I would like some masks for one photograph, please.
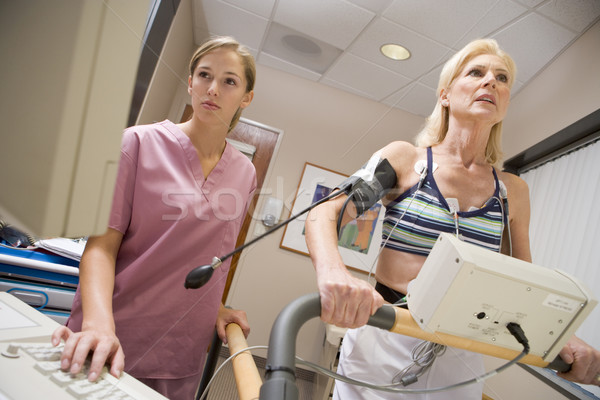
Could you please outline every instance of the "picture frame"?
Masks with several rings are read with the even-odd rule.
[[[340,232],[340,239],[338,243],[338,249],[346,266],[353,270],[366,273],[376,270],[374,266],[378,256],[384,213],[383,205],[379,201],[371,209],[366,211],[362,216],[343,227]],[[308,207],[315,202],[328,195],[342,182],[346,179],[346,175],[306,162],[304,166],[299,184],[292,205],[291,215],[295,215]],[[304,228],[308,212],[288,224],[285,228],[280,244],[280,248],[308,256],[309,255],[305,240]]]

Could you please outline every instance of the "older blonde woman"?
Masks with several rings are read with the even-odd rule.
[[[449,232],[468,242],[499,252],[504,250],[523,260],[531,261],[528,230],[530,217],[528,188],[525,182],[517,176],[500,171],[495,167],[502,157],[500,147],[502,121],[509,107],[511,87],[515,78],[515,66],[511,57],[502,50],[494,40],[482,39],[469,43],[445,64],[439,80],[436,105],[424,128],[417,137],[416,146],[406,142],[393,142],[376,153],[376,157],[388,160],[396,175],[396,186],[382,200],[386,208],[381,251],[375,273],[376,287],[354,277],[347,270],[337,249],[336,221],[344,209],[342,223],[349,221],[356,213],[356,206],[350,201],[344,210],[345,195],[314,208],[306,223],[306,241],[316,272],[322,307],[321,318],[328,323],[351,328],[344,338],[338,371],[352,378],[382,385],[401,382],[411,389],[443,387],[475,377],[483,373],[482,356],[461,350],[430,345],[416,339],[394,334],[364,325],[371,314],[385,302],[396,303],[403,299],[410,281],[415,278],[440,233]],[[360,399],[399,399],[401,395],[354,386],[337,381],[334,398],[343,400]],[[411,399],[482,399],[482,384],[478,383],[443,392],[406,395]]]

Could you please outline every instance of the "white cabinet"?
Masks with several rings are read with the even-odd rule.
[[[115,0],[97,1],[63,0],[58,1],[30,0],[3,3],[0,15],[0,50],[3,55],[0,71],[2,86],[0,93],[0,119],[2,123],[0,169],[0,207],[37,236],[80,236],[101,232],[105,229],[117,167],[121,134],[127,123],[143,37],[151,0]]]

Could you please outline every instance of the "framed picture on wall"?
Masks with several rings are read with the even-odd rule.
[[[368,273],[374,265],[378,254],[381,236],[381,230],[384,212],[382,204],[378,202],[360,217],[342,228],[339,235],[338,248],[346,266],[355,270]],[[301,177],[294,199],[291,215],[297,214],[313,203],[330,194],[347,176],[325,168],[309,163],[305,163]],[[288,224],[285,229],[280,245],[280,248],[309,256],[305,240],[305,222],[309,215],[305,214]]]

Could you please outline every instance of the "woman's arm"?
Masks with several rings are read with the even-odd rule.
[[[367,282],[352,275],[346,267],[338,250],[337,221],[347,196],[343,195],[320,205],[310,212],[305,223],[306,231],[306,242],[317,276],[317,282],[321,298],[321,320],[339,326],[352,328],[361,326],[367,323],[369,316],[382,306],[384,301],[381,295]],[[416,182],[401,182],[401,171],[413,170],[414,163],[418,156],[417,150],[412,144],[405,142],[393,142],[383,148],[377,153],[381,159],[387,159],[393,167],[396,174],[396,185],[388,195],[383,199],[384,203],[393,199],[398,195],[398,190],[403,190]],[[342,221],[342,226],[356,217],[356,208],[351,200],[345,210]],[[417,180],[419,175],[404,174],[411,180]]]
[[[61,339],[65,339],[65,346],[61,359],[61,366],[63,370],[68,370],[72,373],[79,373],[90,351],[94,352],[88,375],[89,380],[95,381],[104,365],[108,360],[111,364],[110,373],[118,378],[124,367],[124,355],[118,339],[115,334],[115,325],[112,310],[112,299],[115,275],[115,263],[118,251],[120,247],[123,235],[118,231],[109,228],[105,234],[89,238],[80,264],[80,288],[83,312],[82,332],[74,333],[65,327],[58,328],[53,334],[52,341],[56,346]]]
[[[512,256],[531,263],[531,257],[529,233],[530,215],[530,210],[529,189],[527,183],[523,180],[515,175],[507,173],[502,173],[502,181],[507,185],[509,219],[510,223],[510,234],[512,249]]]
[[[337,220],[344,202],[347,197],[343,195],[318,206],[309,213],[306,222],[306,243],[317,274],[317,282],[321,299],[321,320],[338,326],[354,328],[366,324],[370,315],[383,305],[383,298],[364,280],[353,277],[347,269],[337,248],[338,239],[336,229]],[[349,215],[355,215],[355,209],[353,203],[349,202],[341,224],[343,225],[352,219]]]
[[[576,336],[573,336],[561,351],[559,356],[566,362],[572,364],[571,371],[557,374],[563,378],[575,382],[600,386],[600,352]]]

